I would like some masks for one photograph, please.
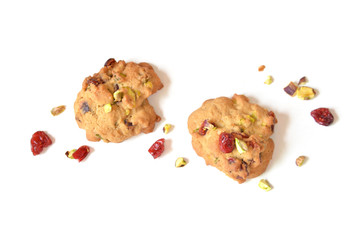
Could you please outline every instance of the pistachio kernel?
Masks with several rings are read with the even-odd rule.
[[[123,92],[119,91],[121,90],[116,90],[113,94],[114,100],[117,101],[121,101],[124,95]]]
[[[182,157],[180,157],[176,159],[175,163],[175,167],[177,168],[184,167],[186,164],[187,166],[187,164],[186,160]]]
[[[130,110],[128,109],[125,110],[125,115],[128,116],[130,114]]]
[[[124,87],[126,90],[127,88],[127,93],[131,98],[131,99],[135,104],[136,98],[136,94],[132,88],[128,87]]]
[[[247,115],[247,117],[253,124],[256,120],[256,117],[253,115]]]
[[[297,95],[299,99],[304,100],[309,100],[314,98],[316,94],[315,90],[313,88],[304,86],[302,86],[297,89]]]
[[[138,99],[141,95],[141,92],[139,90],[135,90],[136,96]]]
[[[244,118],[241,118],[239,122],[239,125],[244,125],[246,121]]]
[[[64,105],[60,105],[62,106],[55,107],[51,109],[51,114],[54,116],[56,116],[62,113],[66,108],[66,106]]]
[[[237,138],[235,138],[235,145],[237,150],[240,154],[246,152],[248,150],[248,146],[247,145],[244,141]]]
[[[272,188],[268,181],[264,179],[261,179],[259,182],[258,186],[262,189],[266,191],[270,191]]]
[[[168,134],[172,127],[172,125],[170,124],[165,124],[163,128],[163,132],[166,134]]]
[[[144,84],[145,87],[152,89],[153,87],[153,85],[151,81],[146,81]]]
[[[104,109],[105,113],[108,113],[112,111],[112,107],[110,103],[104,105]]]
[[[77,149],[72,149],[74,150],[67,151],[65,154],[68,158],[73,159],[74,159],[73,154],[76,150],[77,152]]]
[[[273,81],[273,77],[269,75],[269,77],[268,75],[264,83],[268,85],[270,85]]]
[[[296,165],[300,167],[301,166],[302,166],[306,158],[305,156],[299,156],[296,160]]]

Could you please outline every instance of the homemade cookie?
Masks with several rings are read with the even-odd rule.
[[[274,147],[274,143],[270,137],[274,130],[274,125],[278,122],[274,113],[263,108],[258,105],[249,103],[247,96],[234,94],[233,98],[221,97],[205,101],[202,106],[191,114],[188,119],[188,129],[192,137],[192,145],[197,154],[205,159],[206,164],[213,166],[222,171],[228,176],[241,183],[245,182],[249,178],[253,178],[263,173],[271,160]]]
[[[142,133],[148,133],[153,131],[156,122],[161,118],[157,116],[152,106],[148,103],[147,98],[163,87],[163,85],[153,69],[148,63],[141,63],[137,64],[132,62],[126,63],[122,61],[117,62],[112,58],[107,60],[103,68],[92,76],[85,78],[82,85],[82,89],[78,94],[74,107],[76,120],[79,127],[86,130],[86,136],[89,141],[98,141],[102,139],[105,142],[122,142],[130,137]]]

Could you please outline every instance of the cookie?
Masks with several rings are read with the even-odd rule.
[[[95,141],[114,142],[119,143],[135,135],[152,132],[156,122],[160,121],[160,117],[155,112],[153,108],[146,99],[164,86],[149,63],[141,63],[137,64],[133,62],[117,61],[112,58],[107,60],[103,68],[92,76],[86,77],[82,85],[82,90],[78,93],[77,98],[74,104],[75,118],[79,127],[86,130],[86,136],[89,141]]]
[[[188,128],[189,132],[192,136],[192,145],[197,155],[205,159],[206,164],[213,166],[222,171],[228,176],[240,183],[246,182],[246,179],[257,177],[265,171],[272,157],[274,146],[274,142],[270,137],[273,133],[277,120],[274,113],[263,108],[256,104],[250,103],[246,96],[234,94],[233,98],[221,97],[205,101],[200,108],[194,111],[188,118]]]

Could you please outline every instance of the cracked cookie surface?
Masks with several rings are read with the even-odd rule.
[[[141,63],[137,64],[133,62],[125,63],[125,61],[116,61],[111,58],[105,64],[103,68],[92,76],[87,77],[83,82],[81,91],[80,91],[74,104],[75,117],[79,127],[86,130],[86,136],[89,141],[121,142],[135,135],[152,132],[156,122],[160,121],[160,117],[155,112],[153,108],[146,99],[164,86],[149,63]]]
[[[204,158],[207,165],[211,165],[222,171],[228,176],[240,183],[246,182],[246,179],[257,177],[265,171],[272,157],[274,146],[274,142],[270,137],[274,130],[274,125],[278,122],[274,113],[263,108],[256,104],[252,104],[246,96],[234,94],[233,98],[221,97],[205,101],[200,108],[194,111],[188,118],[188,128],[189,132],[192,136],[192,144],[195,151],[199,156]]]

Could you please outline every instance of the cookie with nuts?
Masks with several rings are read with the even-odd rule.
[[[195,151],[200,157],[204,158],[207,165],[211,165],[222,171],[228,176],[240,183],[246,182],[246,179],[257,177],[265,171],[272,157],[274,146],[274,142],[270,137],[273,133],[277,120],[274,113],[256,104],[250,102],[246,96],[234,94],[233,98],[221,97],[205,101],[200,108],[194,111],[188,118],[188,128],[189,132],[192,136],[192,145]]]
[[[135,135],[152,132],[156,122],[160,121],[160,117],[155,112],[153,108],[146,99],[164,86],[150,64],[146,63],[139,63],[120,61],[110,58],[99,72],[85,78],[83,82],[81,91],[78,94],[74,105],[75,117],[79,127],[86,130],[86,136],[89,141],[121,142]]]

